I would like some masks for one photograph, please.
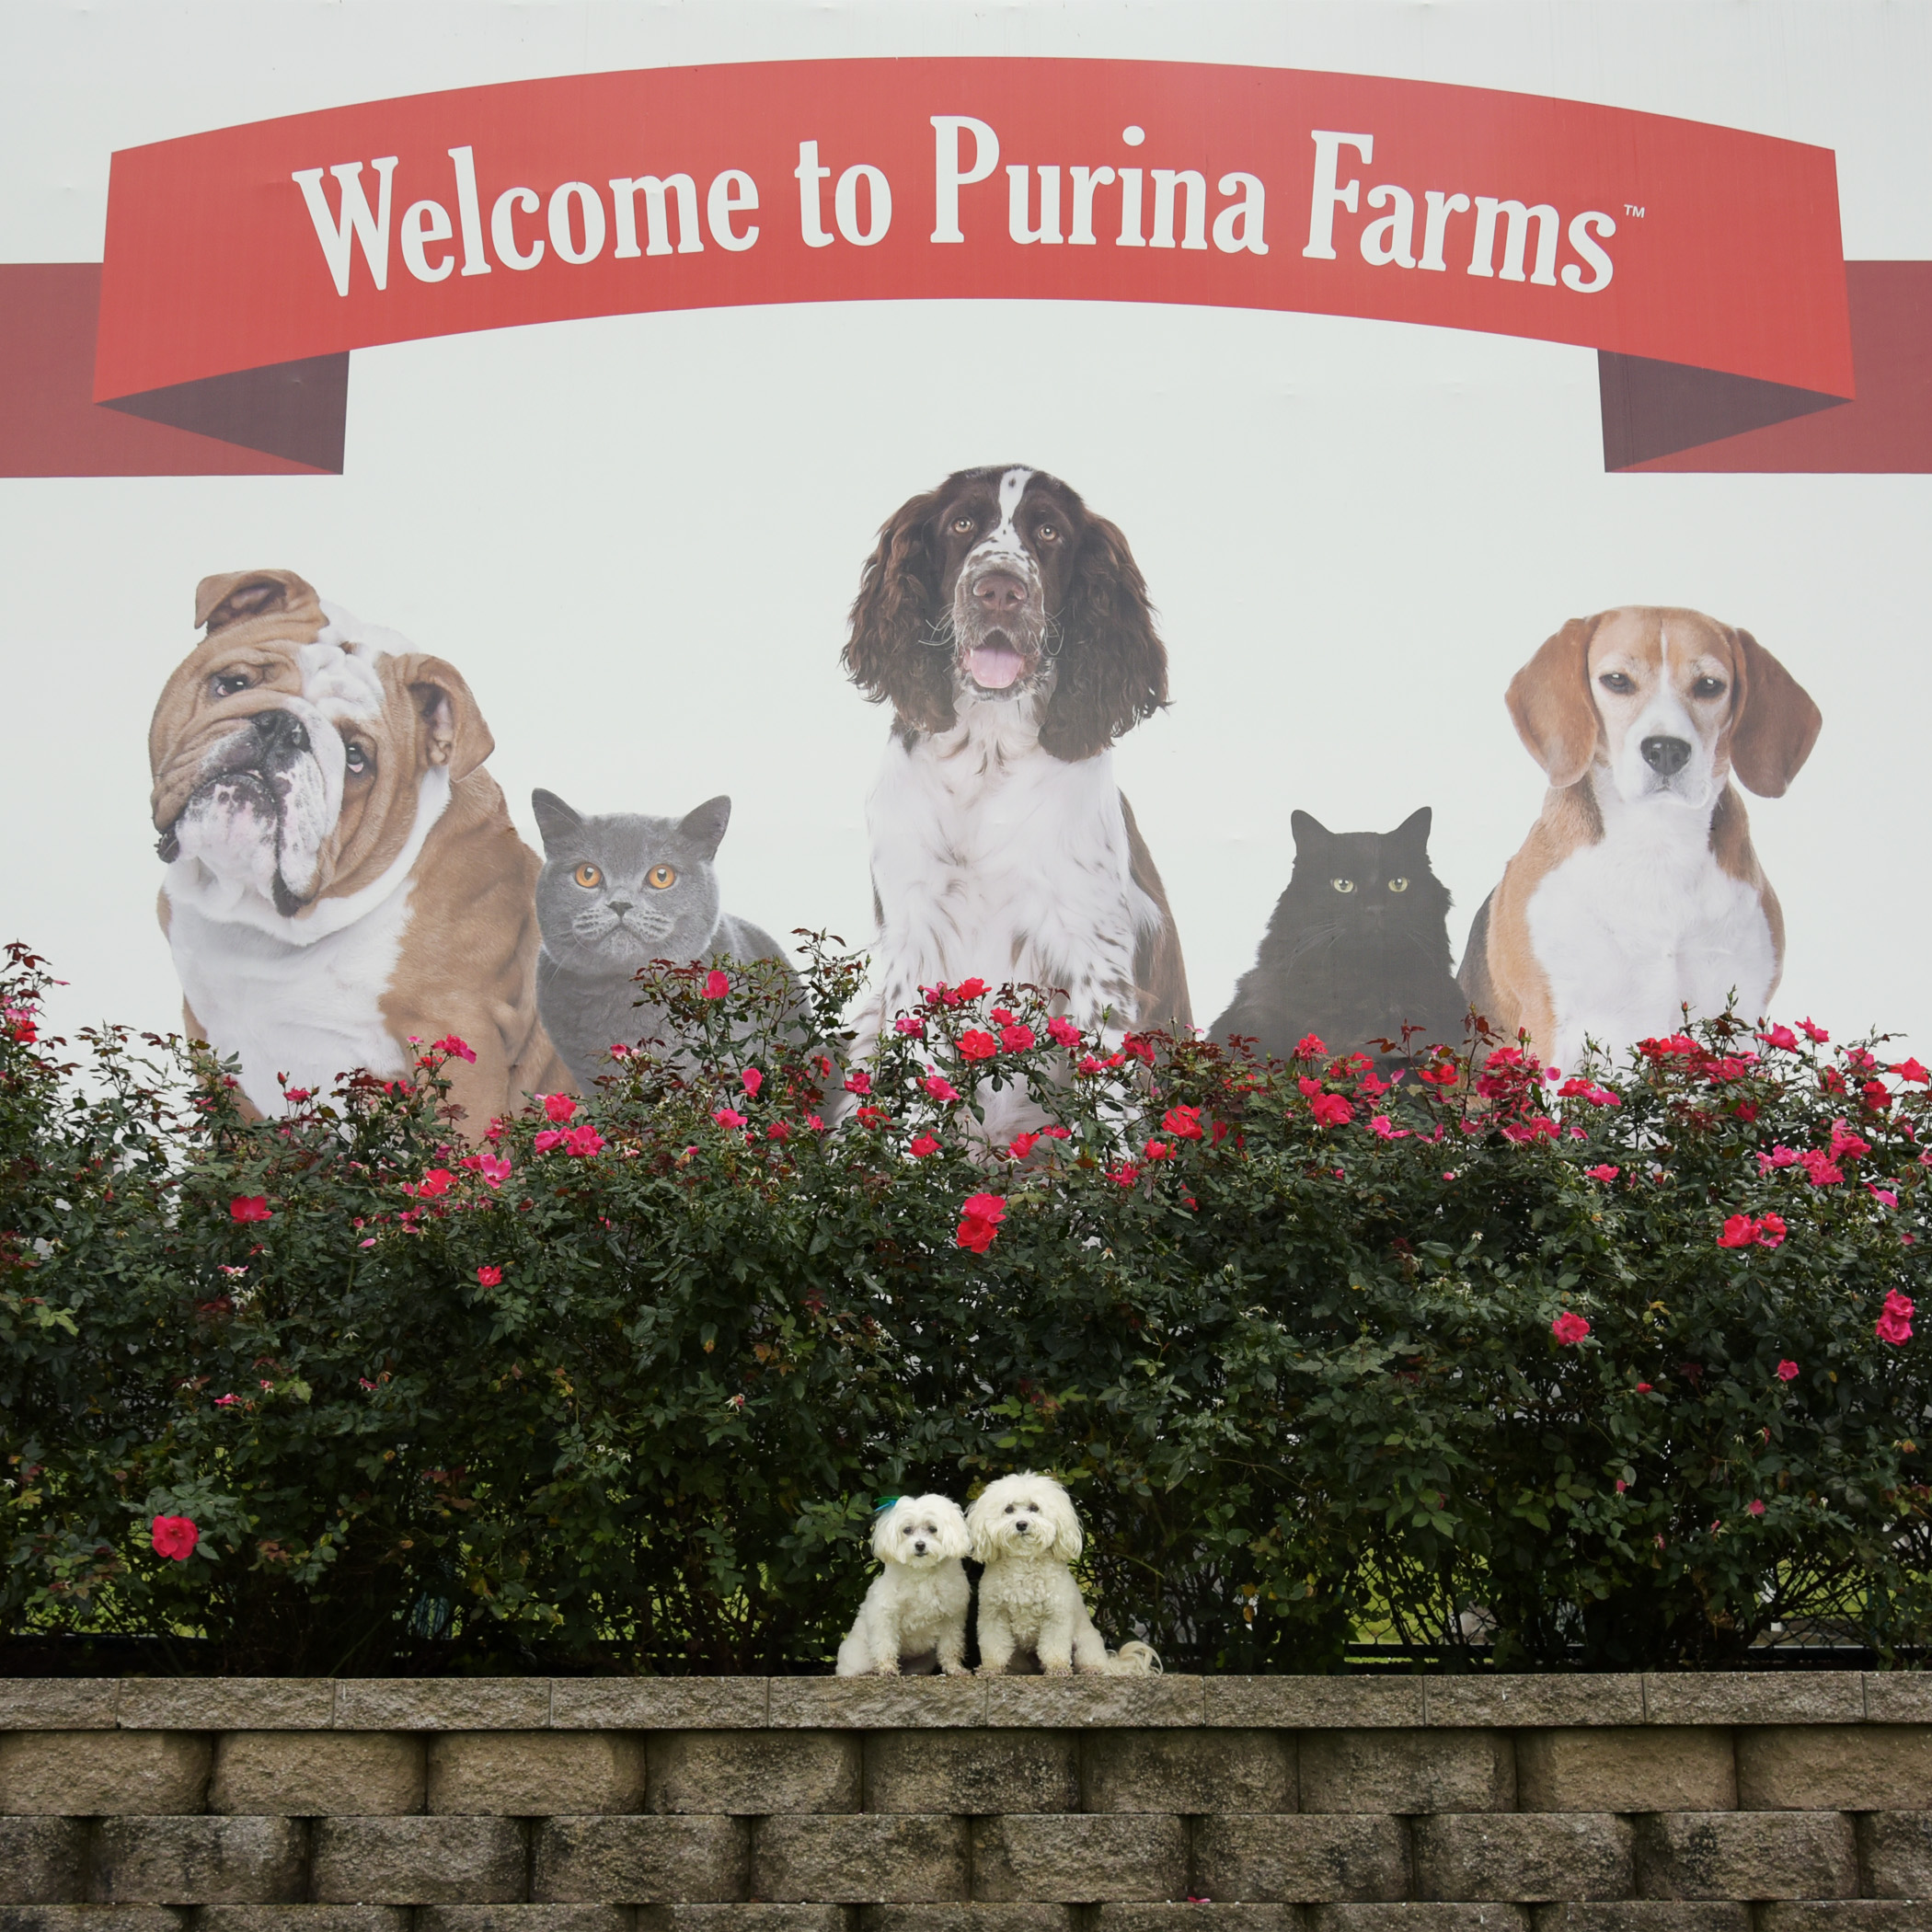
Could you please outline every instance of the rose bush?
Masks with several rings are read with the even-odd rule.
[[[935,987],[861,1069],[838,1030],[859,966],[815,947],[802,1000],[775,967],[654,971],[668,1040],[623,1058],[593,1098],[541,1098],[474,1146],[453,1135],[440,1069],[462,1041],[427,1046],[405,1081],[351,1076],[270,1123],[247,1119],[232,1078],[180,1043],[95,1031],[68,1050],[39,1020],[42,967],[16,949],[0,1037],[0,1592],[7,1630],[199,1634],[230,1670],[385,1671],[427,1656],[476,1667],[597,1653],[640,1669],[723,1671],[823,1667],[866,1586],[862,1531],[878,1495],[972,1487],[1028,1465],[1063,1475],[1089,1524],[1087,1573],[1103,1628],[1148,1637],[1174,1665],[1319,1670],[1365,1631],[1455,1650],[1477,1630],[1500,1662],[1630,1667],[1725,1661],[1777,1624],[1812,1620],[1890,1656],[1932,1638],[1926,1344],[1911,1337],[1926,1251],[1926,1069],[1866,1042],[1727,1019],[1646,1043],[1626,1065],[1548,1074],[1516,1042],[1430,1059],[1397,1084],[1309,1039],[1282,1065],[1190,1042],[1084,1035],[1027,988]],[[1027,1092],[1038,1118],[997,1146],[983,1122]]]

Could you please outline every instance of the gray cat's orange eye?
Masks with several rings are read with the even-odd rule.
[[[576,883],[586,889],[592,889],[604,882],[600,868],[589,863],[578,866],[573,875]]]
[[[1331,887],[1340,893],[1351,893],[1356,890],[1355,883],[1351,879],[1338,878],[1331,880]]]
[[[1409,882],[1406,878],[1394,878],[1387,881],[1387,889],[1393,892],[1402,892],[1408,890]]]
[[[647,883],[655,890],[665,890],[674,883],[677,876],[675,869],[668,866],[661,865],[652,868],[647,875]]]

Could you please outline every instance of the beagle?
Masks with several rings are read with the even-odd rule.
[[[1752,847],[1745,809],[1731,776],[1759,796],[1780,797],[1811,752],[1823,719],[1810,696],[1750,634],[1686,609],[1628,607],[1568,622],[1512,680],[1506,700],[1519,736],[1550,779],[1541,815],[1475,919],[1458,979],[1472,1006],[1507,1034],[1524,1031],[1559,1068],[1575,1070],[1588,1038],[1612,1052],[1678,1026],[1683,1006],[1708,1015],[1733,1004],[1752,1017],[1764,1013],[1782,972],[1782,912]]]

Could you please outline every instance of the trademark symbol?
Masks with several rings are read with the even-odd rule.
[[[1645,218],[1645,206],[1625,203],[1625,211],[1627,217],[1634,218]]]

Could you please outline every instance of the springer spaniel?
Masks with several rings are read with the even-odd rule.
[[[869,699],[892,703],[893,730],[867,811],[877,926],[875,994],[860,1022],[870,1036],[919,1000],[922,986],[975,976],[1058,989],[1070,1018],[1114,1031],[1191,1024],[1182,950],[1160,879],[1111,770],[1111,742],[1167,703],[1167,666],[1140,571],[1120,530],[1090,513],[1073,489],[1041,471],[1016,466],[965,470],[904,504],[883,527],[853,608],[844,666]]]

